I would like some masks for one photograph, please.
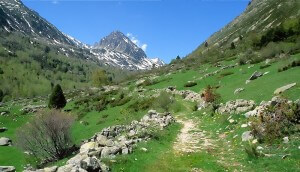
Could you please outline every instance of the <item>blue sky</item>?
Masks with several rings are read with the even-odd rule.
[[[87,44],[93,44],[114,30],[118,30],[128,35],[141,47],[145,50],[148,57],[158,57],[167,62],[179,55],[182,57],[190,53],[213,33],[219,30],[245,10],[249,0],[23,0],[24,4],[36,11],[63,32],[68,34]]]

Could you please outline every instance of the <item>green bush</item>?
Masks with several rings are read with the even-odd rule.
[[[48,107],[50,108],[63,109],[61,108],[65,107],[66,103],[67,103],[61,87],[58,83],[54,88],[51,95],[50,96]]]
[[[228,72],[222,72],[219,77],[220,78],[224,78],[222,77],[228,76],[234,74],[234,72],[226,71]]]
[[[193,81],[191,81],[187,82],[185,85],[184,83],[184,87],[192,87],[197,85],[197,83]]]
[[[171,105],[174,101],[173,97],[168,93],[165,91],[160,92],[160,95],[156,98],[155,103],[156,107],[160,108],[166,111],[169,111]]]
[[[140,99],[136,101],[130,105],[129,105],[127,109],[130,111],[131,111],[135,112],[148,110],[154,106],[155,98],[151,97],[153,98],[148,98]]]
[[[264,64],[266,65],[262,65],[261,64],[260,69],[264,69],[270,67],[272,65],[268,64]]]
[[[0,89],[0,102],[2,102],[4,95],[3,91]]]

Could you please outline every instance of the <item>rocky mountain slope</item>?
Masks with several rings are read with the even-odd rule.
[[[287,19],[292,18],[297,18],[300,14],[300,4],[298,0],[288,0],[290,1],[282,0],[251,0],[248,6],[242,14],[236,18],[222,29],[211,36],[206,40],[208,47],[213,47],[224,48],[229,47],[232,42],[239,44],[240,38],[247,37],[250,33],[254,33],[258,34],[266,31],[271,28],[279,25]],[[205,42],[189,55],[189,57],[195,57],[202,53],[206,51]]]
[[[132,70],[139,70],[150,69],[154,66],[158,67],[162,65],[162,64],[147,58],[145,52],[136,45],[128,38],[120,32],[114,32],[101,40],[99,44],[95,46],[89,46],[60,31],[54,26],[43,18],[36,12],[28,8],[19,0],[2,0],[0,3],[0,33],[11,33],[18,32],[35,39],[43,41],[50,46],[59,47],[64,54],[68,56],[71,54],[78,58],[82,58],[94,61],[101,65],[107,65]]]

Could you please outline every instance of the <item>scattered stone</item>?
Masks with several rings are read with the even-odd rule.
[[[6,127],[2,127],[1,129],[0,127],[0,133],[7,131],[7,128]]]
[[[250,77],[249,80],[254,80],[264,75],[260,72],[255,71]]]
[[[236,121],[232,119],[229,120],[230,123],[234,123]]]
[[[9,138],[3,137],[1,137],[0,140],[0,146],[10,146],[12,142]]]
[[[0,113],[1,116],[3,116],[9,113],[5,111],[4,111]]]
[[[289,142],[289,138],[288,137],[284,137],[283,139],[283,143],[288,143]]]
[[[242,123],[241,128],[246,128],[248,125],[247,124],[243,124]]]
[[[14,166],[0,166],[0,172],[15,172],[16,170]]]
[[[296,83],[291,83],[293,84],[289,84],[285,86],[279,88],[274,91],[274,94],[277,95],[278,95],[293,87],[296,86]]]
[[[145,147],[141,148],[142,151],[147,152],[148,151],[147,148],[143,148]]]
[[[266,75],[270,73],[269,71],[268,71],[263,74],[264,75]]]
[[[246,80],[245,84],[247,84],[251,82],[250,80]]]
[[[257,146],[257,148],[255,149],[259,150],[263,150],[263,147],[261,146]]]
[[[242,136],[242,141],[248,141],[253,139],[253,134],[252,136],[251,131],[247,131],[243,133]]]
[[[259,140],[255,139],[252,141],[252,144],[256,144],[258,141]]]
[[[237,88],[234,92],[235,95],[245,90],[244,88]]]

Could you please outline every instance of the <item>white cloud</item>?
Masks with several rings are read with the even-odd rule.
[[[148,46],[146,43],[142,43],[135,37],[137,36],[135,36],[131,33],[127,33],[126,35],[130,40],[144,51],[148,50],[147,49],[147,45]]]
[[[147,46],[149,46],[147,44],[143,44],[141,47],[142,50],[145,51],[147,50]]]

